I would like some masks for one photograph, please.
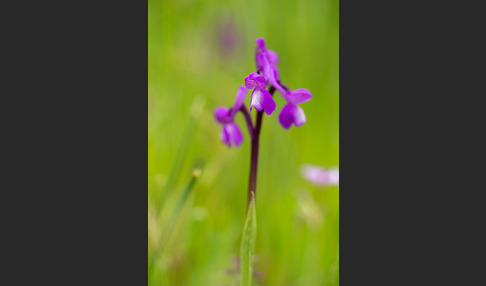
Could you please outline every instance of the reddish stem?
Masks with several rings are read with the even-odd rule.
[[[248,132],[249,132],[251,138],[253,139],[254,135],[254,129],[251,117],[248,111],[248,110],[244,104],[240,107],[240,110],[243,114],[245,118],[246,123],[248,128]]]
[[[263,115],[264,111],[257,111],[256,119],[256,123],[253,134],[251,148],[251,155],[250,174],[249,179],[248,196],[248,200],[247,207],[249,206],[251,199],[251,194],[253,191],[254,195],[253,198],[257,199],[256,198],[256,190],[257,174],[258,160],[259,144],[259,140],[262,122]],[[273,86],[270,86],[269,93],[273,96],[275,89]]]

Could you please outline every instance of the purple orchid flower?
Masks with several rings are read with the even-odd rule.
[[[229,147],[231,147],[232,143],[237,147],[240,146],[243,141],[243,135],[238,125],[234,121],[235,115],[242,106],[248,90],[245,86],[240,86],[237,93],[235,102],[233,107],[229,109],[225,107],[219,107],[215,109],[214,114],[215,118],[218,123],[222,124],[222,130],[220,136],[220,140]]]
[[[267,73],[272,69],[278,70],[276,66],[279,62],[279,58],[276,52],[267,49],[265,43],[264,38],[257,38],[256,41],[257,45],[255,55],[255,59],[258,73],[259,72],[264,72],[266,71]]]
[[[245,79],[245,84],[246,88],[250,89],[254,89],[251,95],[251,99],[250,112],[253,106],[258,111],[264,110],[267,115],[272,114],[276,107],[276,104],[270,93],[266,89],[267,81],[264,77],[257,73],[251,72]]]
[[[327,170],[322,167],[309,164],[304,164],[301,169],[302,175],[305,178],[316,185],[321,186],[335,185],[339,185],[339,168],[337,167],[330,168]]]
[[[269,83],[273,86],[283,95],[287,92],[286,91],[280,82],[279,75],[279,71],[277,65],[279,62],[279,58],[276,52],[267,49],[263,38],[257,38],[256,40],[257,46],[255,55],[255,59],[258,72],[262,73]]]
[[[289,92],[284,96],[288,103],[283,107],[279,115],[279,122],[285,129],[289,129],[293,123],[296,127],[302,125],[306,123],[306,119],[303,109],[296,104],[306,102],[312,98],[312,94],[306,89],[298,89]]]
[[[240,146],[243,141],[243,135],[234,118],[236,114],[239,110],[245,118],[251,140],[251,155],[250,172],[248,188],[248,207],[255,198],[256,190],[259,142],[262,126],[263,110],[269,116],[276,110],[276,104],[273,98],[276,89],[283,96],[287,103],[282,109],[279,115],[279,121],[283,128],[288,129],[293,125],[300,126],[306,123],[306,118],[303,110],[298,104],[306,102],[312,98],[312,94],[306,89],[297,89],[292,91],[284,84],[280,82],[279,71],[277,65],[279,62],[279,58],[276,52],[267,49],[263,38],[259,38],[255,40],[257,45],[255,53],[256,71],[249,74],[245,79],[245,85],[239,87],[233,108],[219,107],[215,109],[214,114],[216,121],[222,125],[222,129],[220,137],[221,141],[229,147],[233,146]],[[317,184],[338,184],[339,180],[339,171],[329,171],[313,168],[307,168],[303,173],[304,176]],[[251,96],[251,102],[249,110],[244,106],[243,102],[249,89],[253,89]],[[258,112],[255,117],[255,125],[249,112],[254,107]],[[271,87],[267,92],[267,86]]]

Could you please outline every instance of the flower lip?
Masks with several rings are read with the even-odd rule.
[[[266,89],[254,89],[251,96],[251,99],[250,112],[253,106],[254,107],[259,111],[260,111],[264,110],[267,115],[271,115],[275,109],[276,108],[276,104],[271,95]]]
[[[282,126],[286,129],[289,129],[293,123],[296,127],[297,127],[302,125],[306,123],[306,118],[304,113],[302,109],[298,105],[290,103],[289,103],[283,107],[279,115],[279,121]]]
[[[224,124],[221,133],[220,137],[221,141],[229,147],[231,147],[232,143],[237,147],[241,145],[243,141],[243,135],[238,125],[232,122],[233,123],[230,123]]]
[[[251,111],[253,106],[259,111],[265,110],[265,113],[268,115],[272,114],[276,107],[276,104],[272,96],[266,89],[267,81],[265,77],[255,72],[251,72],[245,79],[245,86],[250,89],[254,89],[251,95],[251,99],[250,110]]]

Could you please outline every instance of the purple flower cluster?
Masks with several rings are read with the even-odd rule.
[[[245,86],[240,86],[237,95],[235,104],[232,108],[218,107],[215,111],[215,117],[217,122],[223,125],[221,136],[221,141],[230,147],[233,144],[238,147],[243,141],[243,136],[241,131],[234,121],[234,117],[237,111],[242,110],[243,102],[249,89],[253,89],[251,96],[250,111],[254,108],[258,111],[264,111],[267,115],[271,115],[277,107],[271,93],[266,89],[269,85],[279,91],[279,92],[287,102],[280,112],[279,117],[279,121],[283,128],[288,129],[293,125],[300,126],[307,122],[303,109],[297,105],[311,99],[313,95],[306,89],[297,89],[292,91],[286,86],[280,82],[278,68],[279,58],[276,52],[267,49],[263,37],[256,40],[257,48],[256,46],[255,59],[257,71],[250,73],[245,79]]]

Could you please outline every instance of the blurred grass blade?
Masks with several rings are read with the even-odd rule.
[[[189,149],[190,144],[195,128],[195,121],[191,116],[186,124],[183,135],[178,148],[175,156],[173,165],[170,171],[166,185],[162,192],[162,196],[159,203],[159,207],[157,209],[157,215],[161,211],[170,193],[174,188],[175,183],[181,172],[182,168],[184,162]]]
[[[191,178],[187,184],[185,189],[173,211],[172,215],[172,219],[176,219],[178,217],[180,212],[192,190],[195,183],[198,178],[200,177],[201,171],[200,169],[195,169],[192,174]]]
[[[163,230],[161,238],[160,246],[155,249],[151,256],[149,252],[148,273],[148,285],[153,285],[153,270],[156,259],[164,249],[165,246],[174,228],[186,201],[191,193],[193,189],[195,183],[201,174],[201,170],[197,167],[193,172],[190,179],[175,206],[170,216],[167,224],[167,228]]]
[[[195,133],[197,126],[196,122],[200,117],[205,106],[205,98],[201,96],[196,96],[192,103],[190,110],[190,115],[185,127],[181,140],[174,159],[173,165],[168,176],[167,182],[162,192],[162,196],[160,199],[159,206],[157,209],[157,213],[158,215],[164,206],[167,199],[171,192],[174,188],[176,182],[180,174],[191,144],[193,135]]]
[[[180,197],[174,209],[173,210],[168,222],[167,227],[164,232],[162,236],[162,243],[161,247],[163,251],[163,249],[171,234],[176,224],[177,220],[180,216],[181,211],[191,192],[195,183],[200,176],[201,170],[196,168],[193,172],[191,177],[184,191]]]
[[[240,286],[251,286],[252,282],[253,264],[253,260],[256,238],[257,225],[256,218],[255,199],[253,191],[251,194],[251,200],[247,214],[242,239],[240,251]]]
[[[148,253],[148,277],[147,275],[148,279],[148,285],[152,284],[151,283],[151,273],[152,267],[151,267],[153,262],[151,260],[150,250]]]

